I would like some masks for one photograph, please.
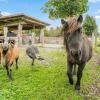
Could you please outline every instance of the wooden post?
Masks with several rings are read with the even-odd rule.
[[[97,33],[95,33],[95,49],[97,53]]]
[[[44,29],[41,29],[40,34],[40,41],[42,44],[43,47],[44,43]]]
[[[17,44],[21,45],[22,43],[22,26],[19,22],[18,29],[18,39],[19,43]]]
[[[93,47],[95,44],[95,36],[93,32],[92,34],[92,39]]]
[[[3,28],[4,33],[4,37],[7,37],[8,29],[7,25],[6,27],[5,25]]]
[[[33,25],[32,37],[32,43],[35,44],[35,25]]]

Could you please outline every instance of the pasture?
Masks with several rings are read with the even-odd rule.
[[[69,84],[67,74],[66,54],[65,51],[61,50],[52,50],[41,48],[40,51],[41,52],[40,54],[45,58],[45,62],[41,62],[36,60],[34,66],[31,66],[31,60],[27,57],[25,53],[25,49],[20,49],[21,53],[20,52],[19,69],[17,70],[16,71],[15,64],[13,66],[13,81],[9,81],[7,76],[6,75],[6,70],[5,70],[0,67],[0,100],[100,100],[100,67],[95,61],[94,63],[94,59],[96,59],[97,54],[93,57],[91,61],[87,64],[83,73],[81,88],[81,92],[78,95],[74,88],[74,85],[72,86]]]

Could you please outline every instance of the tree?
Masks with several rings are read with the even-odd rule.
[[[46,28],[44,31],[44,35],[47,36],[49,36],[49,32]]]
[[[96,22],[96,20],[92,17],[94,16],[90,16],[88,14],[85,18],[83,25],[84,30],[86,35],[91,36],[93,32],[96,33],[97,33],[98,29]],[[96,34],[95,33],[95,35],[96,35]]]
[[[65,18],[70,17],[75,15],[79,15],[85,13],[87,11],[88,7],[87,5],[88,1],[89,0],[49,0],[45,3],[45,7],[44,5],[43,10],[44,12],[49,14],[49,18],[55,19],[56,18]]]
[[[48,31],[48,36],[51,37],[57,37],[62,36],[61,29],[60,27],[55,27],[57,28],[51,27]]]
[[[40,29],[35,29],[35,34],[36,36],[40,36]]]
[[[95,42],[94,40],[95,47],[96,49],[97,43],[97,39],[98,27],[96,23],[95,17],[94,19],[93,16],[91,16],[87,15],[85,19],[83,24],[84,30],[86,35],[91,36],[93,32],[95,36]]]

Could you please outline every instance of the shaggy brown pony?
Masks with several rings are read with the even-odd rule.
[[[92,56],[92,44],[90,40],[83,34],[82,29],[82,24],[83,18],[81,14],[78,18],[72,18],[67,21],[66,21],[62,19],[61,20],[62,26],[62,30],[64,33],[64,44],[66,48],[67,54],[68,52],[67,56],[67,60],[68,68],[67,72],[70,84],[73,84],[73,73],[72,75],[73,67],[74,65],[78,65],[77,77],[77,81],[75,87],[76,90],[80,90],[80,84],[83,70],[86,64],[90,59]]]
[[[16,69],[18,69],[18,63],[19,53],[19,49],[15,43],[15,40],[11,39],[8,41],[3,43],[2,47],[3,51],[2,49],[3,60],[3,64],[5,68],[6,66],[7,74],[10,80],[12,80],[12,65],[15,60],[16,60]]]
[[[2,64],[2,45],[4,42],[4,37],[3,37],[1,38],[0,39],[0,64]]]
[[[26,49],[26,53],[32,60],[32,65],[34,65],[35,58],[36,59],[37,59],[41,61],[42,60],[44,60],[44,58],[40,56],[39,51],[39,50],[35,45],[31,45]]]

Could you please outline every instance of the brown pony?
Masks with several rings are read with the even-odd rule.
[[[3,37],[1,38],[0,39],[0,64],[2,64],[2,45],[4,42],[4,37]]]
[[[11,39],[8,41],[3,43],[2,48],[3,62],[4,67],[6,67],[7,73],[8,76],[11,81],[12,79],[12,65],[15,59],[16,61],[16,69],[18,69],[18,64],[19,52],[19,48],[18,48],[16,44],[15,46],[15,40]]]
[[[77,81],[75,87],[76,90],[80,90],[80,83],[82,75],[83,70],[86,64],[90,59],[92,56],[92,44],[90,40],[89,42],[89,39],[83,34],[82,29],[82,24],[83,18],[81,14],[78,18],[72,18],[67,21],[66,21],[62,19],[61,20],[62,26],[62,30],[64,33],[64,44],[66,48],[67,54],[68,52],[67,56],[67,60],[68,68],[67,72],[70,84],[73,84],[73,73],[72,75],[73,67],[74,65],[78,65],[77,77]]]

